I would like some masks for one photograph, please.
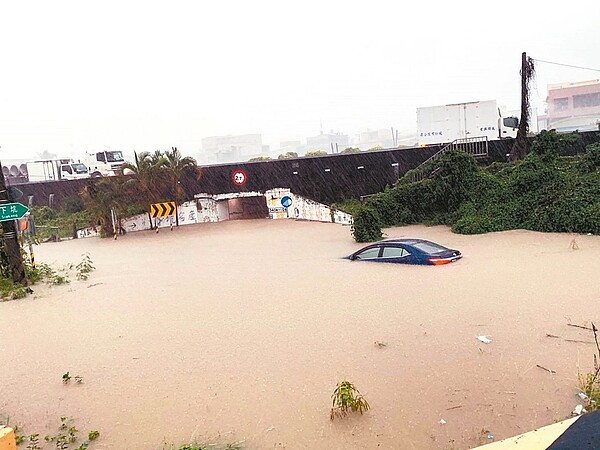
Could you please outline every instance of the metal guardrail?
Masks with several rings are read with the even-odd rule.
[[[447,144],[439,151],[426,160],[414,169],[415,171],[411,177],[411,181],[414,182],[420,181],[430,175],[421,170],[424,166],[440,157],[450,151],[462,151],[476,158],[481,157],[487,157],[489,153],[489,142],[487,136],[474,137],[457,139]]]
[[[366,199],[374,196],[378,194],[368,194],[366,195],[361,195],[360,198],[360,202],[362,202]]]

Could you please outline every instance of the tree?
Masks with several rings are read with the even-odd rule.
[[[173,189],[176,205],[179,205],[179,200],[184,193],[180,181],[184,174],[193,172],[197,173],[198,167],[196,160],[190,156],[183,157],[176,147],[172,147],[171,151],[166,151],[164,157],[165,158],[164,167],[170,172],[173,185]],[[176,225],[179,226],[178,217],[176,213]]]
[[[164,197],[162,196],[167,181],[164,170],[167,162],[167,160],[158,149],[152,154],[148,152],[134,153],[134,163],[126,162],[123,166],[123,170],[128,169],[135,175],[123,185],[134,192],[134,196],[140,204],[157,203]],[[150,222],[152,227],[152,220]]]
[[[287,152],[279,155],[278,158],[278,159],[297,158],[298,156],[299,155],[295,152],[289,151]]]
[[[318,156],[327,155],[327,152],[322,150],[313,150],[306,152],[304,156],[307,157]]]
[[[101,231],[101,236],[111,235],[112,231],[111,209],[114,209],[118,216],[125,214],[128,200],[131,198],[130,186],[126,186],[129,182],[117,177],[108,177],[99,179],[89,180],[82,194],[82,198],[91,217],[94,225],[100,225]]]
[[[360,153],[360,149],[355,147],[348,147],[346,148],[339,153],[341,154],[347,154]]]
[[[248,160],[248,162],[252,162],[265,161],[271,160],[272,158],[268,156],[261,156],[259,157],[255,157]]]

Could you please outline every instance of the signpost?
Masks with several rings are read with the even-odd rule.
[[[232,180],[234,184],[238,186],[242,186],[246,183],[247,179],[247,175],[245,171],[240,169],[238,169],[232,173]]]
[[[27,283],[24,266],[22,258],[20,246],[17,240],[16,228],[14,219],[21,218],[29,210],[21,204],[11,202],[10,194],[5,182],[3,171],[0,175],[0,206],[3,218],[0,221],[2,224],[4,244],[6,251],[6,257],[8,266],[11,273],[13,281],[17,283]]]
[[[157,203],[151,205],[151,217],[156,218],[161,218],[174,215],[176,207],[175,202],[165,202],[163,203]]]
[[[20,203],[0,203],[0,221],[4,221],[21,219],[25,214],[29,212],[28,208]]]
[[[164,202],[162,203],[151,204],[150,209],[150,214],[152,218],[155,218],[155,222],[156,234],[160,231],[156,219],[175,215],[176,213],[176,202]],[[171,230],[173,229],[173,225],[171,221]]]
[[[285,196],[281,199],[281,203],[284,208],[287,208],[291,206],[292,204],[292,198],[289,196]]]

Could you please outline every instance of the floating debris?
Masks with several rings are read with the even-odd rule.
[[[477,339],[483,343],[488,344],[489,344],[493,341],[486,336],[482,335],[483,336],[477,336]]]
[[[549,369],[538,364],[536,364],[537,367],[550,373],[555,374],[556,374],[556,371],[555,371],[551,369]]]

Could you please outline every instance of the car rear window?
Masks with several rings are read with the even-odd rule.
[[[433,243],[425,242],[419,242],[412,245],[414,246],[414,247],[420,250],[429,254],[431,254],[438,253],[443,251],[447,251],[448,249],[442,246]]]
[[[383,248],[383,258],[392,258],[403,257],[408,255],[408,252],[404,249],[399,247],[395,247],[387,246]]]

